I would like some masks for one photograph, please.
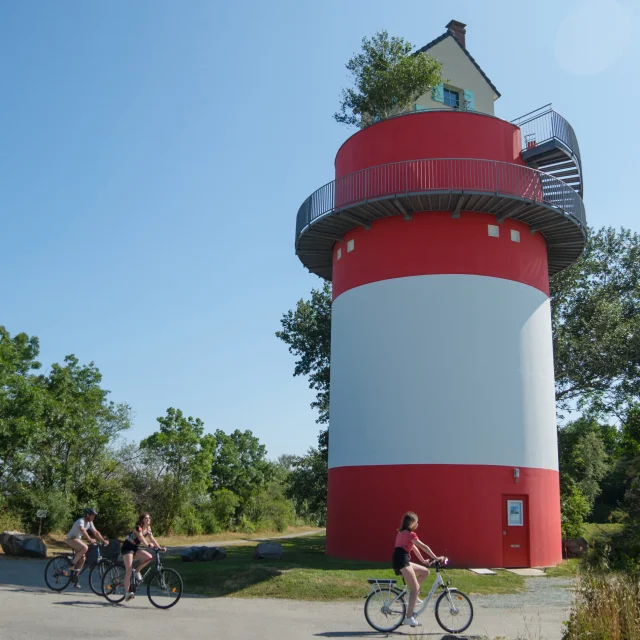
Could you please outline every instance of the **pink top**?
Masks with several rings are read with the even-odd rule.
[[[395,547],[402,547],[409,553],[413,550],[414,546],[413,540],[419,539],[416,533],[408,530],[405,530],[397,533],[395,544]]]

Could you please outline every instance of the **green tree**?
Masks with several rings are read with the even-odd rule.
[[[209,474],[214,451],[214,438],[210,435],[204,435],[204,424],[199,418],[185,417],[180,409],[168,408],[166,416],[156,418],[161,428],[140,443],[140,449],[145,455],[145,462],[156,470],[155,495],[154,504],[161,509],[154,517],[162,531],[171,531],[178,518],[191,505],[205,499],[207,491],[211,485]]]
[[[412,54],[413,45],[402,38],[389,36],[386,30],[377,33],[370,39],[362,38],[362,52],[353,56],[345,66],[351,75],[354,86],[343,90],[340,111],[335,113],[334,117],[337,122],[362,127],[377,118],[385,118],[410,108],[417,98],[441,82],[441,64],[424,52]]]
[[[557,406],[559,411],[571,410],[574,406],[583,411],[592,411],[619,416],[626,406],[640,398],[640,235],[625,229],[602,228],[598,231],[591,230],[584,254],[574,265],[554,276],[551,281],[551,299]]]
[[[307,376],[309,380],[309,387],[317,392],[316,399],[311,406],[319,411],[318,423],[328,423],[329,410],[330,362],[331,330],[331,308],[332,300],[330,283],[324,282],[322,288],[311,290],[311,300],[299,300],[294,310],[289,310],[281,319],[282,330],[276,332],[276,336],[288,345],[290,353],[297,357],[293,376]]]
[[[37,360],[39,349],[38,339],[21,333],[12,338],[6,329],[0,325],[0,507],[4,496],[9,494],[12,485],[25,479],[24,474],[28,472],[33,444],[42,433],[41,417],[44,406],[44,395],[36,380],[34,372],[40,368],[40,364]]]
[[[111,440],[130,427],[130,408],[124,404],[116,404],[107,400],[109,392],[101,387],[102,376],[93,362],[88,365],[80,365],[76,356],[70,355],[65,358],[65,365],[53,364],[50,373],[39,378],[39,382],[46,395],[42,418],[43,428],[36,446],[36,460],[32,470],[34,484],[39,487],[60,489],[71,500],[78,486],[86,482],[87,477],[96,473],[102,455]]]
[[[222,489],[226,489],[234,493],[240,500],[237,511],[237,515],[241,514],[244,506],[251,497],[257,493],[272,479],[274,472],[273,465],[266,458],[266,448],[250,430],[241,431],[236,429],[233,433],[227,435],[221,430],[217,430],[213,436],[214,448],[210,472],[213,490],[218,491]]]
[[[558,429],[558,440],[560,471],[563,476],[571,478],[587,501],[591,509],[596,498],[600,493],[600,483],[609,471],[608,456],[601,434],[607,431],[595,420],[587,417],[583,417]]]
[[[589,503],[571,477],[566,477],[561,479],[561,526],[563,539],[572,538],[577,538],[583,536],[585,531],[585,521],[590,509]]]
[[[327,481],[328,466],[325,452],[311,447],[306,455],[297,458],[293,464],[293,470],[289,473],[287,496],[293,501],[297,515],[307,520],[314,520],[320,527],[326,523]]]

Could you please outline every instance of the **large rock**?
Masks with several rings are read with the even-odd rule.
[[[573,539],[565,539],[563,542],[565,553],[565,557],[568,559],[582,556],[586,551],[588,547],[587,541],[583,538],[575,538]]]
[[[0,534],[0,544],[5,554],[10,555],[42,558],[46,558],[47,554],[47,550],[46,546],[40,537],[15,531],[5,531]]]
[[[253,555],[255,559],[281,559],[284,552],[281,544],[274,542],[263,542],[258,544]]]
[[[181,553],[181,558],[183,562],[215,561],[224,559],[226,556],[226,551],[223,549],[218,547],[200,546],[193,546]]]

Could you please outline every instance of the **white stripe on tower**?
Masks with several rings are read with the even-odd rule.
[[[374,282],[345,291],[333,303],[331,370],[331,438],[329,467],[410,464],[476,464],[558,469],[550,308],[548,296],[535,287],[505,279],[475,275],[421,275]]]

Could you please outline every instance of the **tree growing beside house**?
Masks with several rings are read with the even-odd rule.
[[[345,65],[353,80],[353,87],[343,89],[340,110],[334,114],[334,119],[338,122],[362,128],[375,121],[408,110],[418,97],[442,83],[440,63],[426,53],[420,52],[412,54],[413,45],[401,37],[389,37],[388,32],[384,30],[375,34],[371,39],[362,38],[362,52],[353,56]]]

